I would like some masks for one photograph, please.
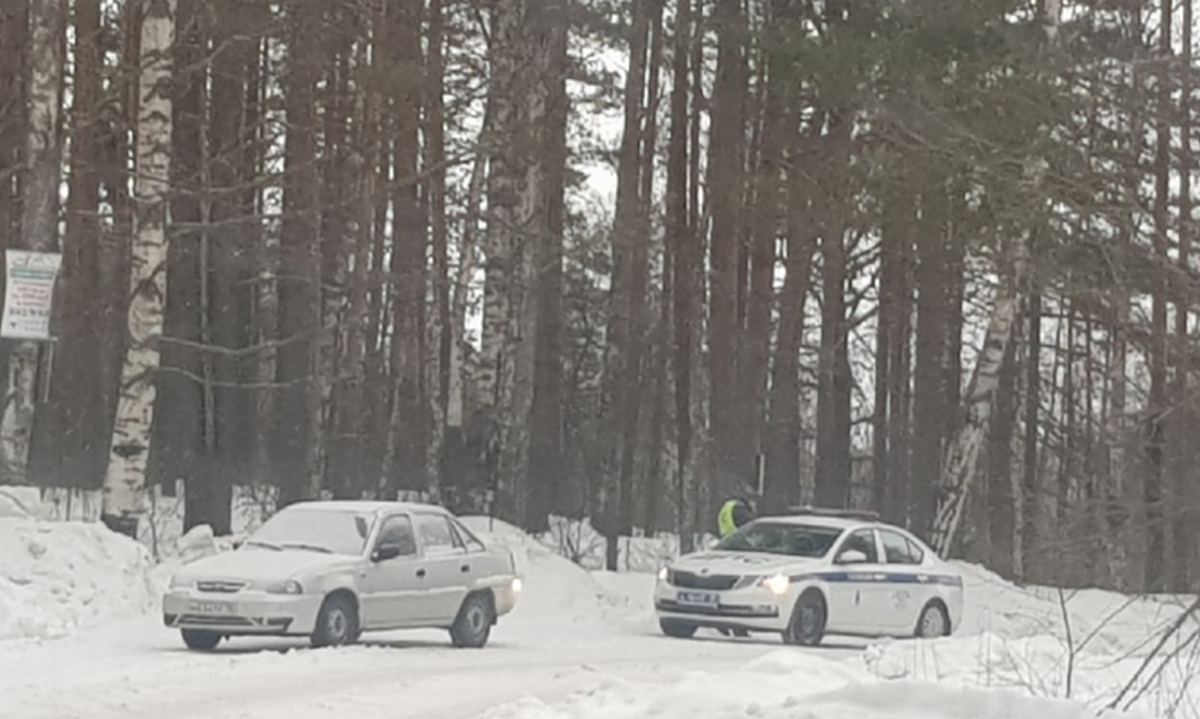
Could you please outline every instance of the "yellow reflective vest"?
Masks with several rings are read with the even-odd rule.
[[[720,538],[724,538],[735,532],[738,528],[734,518],[734,511],[740,502],[734,498],[725,502],[720,509],[718,517],[718,530]]]

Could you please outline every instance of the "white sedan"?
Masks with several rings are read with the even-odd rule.
[[[689,638],[702,626],[735,633],[764,632],[780,633],[786,643],[816,646],[826,634],[857,636],[932,637],[950,635],[962,620],[963,584],[961,575],[909,532],[862,513],[812,510],[792,516],[756,519],[708,550],[686,555],[661,570],[655,591],[655,605],[662,631],[672,637]]]
[[[363,631],[434,627],[448,629],[454,646],[483,647],[497,618],[513,610],[521,587],[512,552],[486,545],[445,509],[429,505],[388,502],[332,501],[295,503],[277,513],[235,551],[215,555],[186,566],[172,578],[162,606],[166,626],[179,629],[189,649],[214,649],[222,638],[241,635],[308,635],[315,647],[353,643]]]

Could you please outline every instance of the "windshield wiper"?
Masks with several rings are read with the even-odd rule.
[[[260,539],[249,539],[244,542],[245,545],[251,545],[265,547],[277,551],[283,551],[283,547],[278,544]]]
[[[288,542],[281,542],[280,547],[301,549],[325,553],[334,554],[333,550],[323,545],[308,543],[300,541],[292,541]]]

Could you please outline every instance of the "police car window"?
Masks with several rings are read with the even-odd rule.
[[[883,542],[886,562],[892,564],[915,565],[922,563],[923,553],[910,540],[897,532],[881,529],[880,534]]]
[[[776,523],[759,521],[744,527],[716,544],[714,549],[726,551],[747,551],[803,557],[818,558],[827,554],[843,530],[833,528],[785,523]]]
[[[878,554],[875,540],[873,534],[873,530],[865,529],[856,532],[849,536],[840,550],[839,554],[843,554],[848,551],[858,551],[863,553],[867,557],[866,562],[871,564],[878,563]]]
[[[445,552],[462,546],[453,533],[450,526],[445,518],[437,515],[422,514],[417,516],[417,528],[426,551]]]

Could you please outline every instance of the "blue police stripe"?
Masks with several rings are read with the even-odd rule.
[[[950,575],[893,573],[883,572],[822,572],[797,575],[790,576],[791,583],[812,579],[824,581],[830,583],[846,583],[850,582],[896,584],[933,584],[957,587],[962,587],[962,581],[961,577]]]

